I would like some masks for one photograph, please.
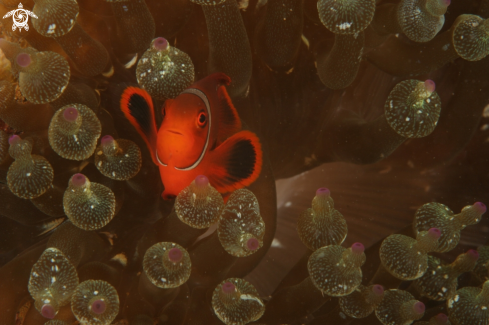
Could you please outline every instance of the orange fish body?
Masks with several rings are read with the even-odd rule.
[[[193,84],[174,99],[167,100],[163,109],[163,121],[157,133],[151,97],[142,89],[129,87],[124,91],[121,101],[121,110],[146,141],[154,161],[159,167],[161,178],[165,188],[162,196],[166,199],[174,198],[199,175],[207,176],[212,186],[222,193],[227,193],[249,185],[255,181],[260,174],[262,162],[262,153],[260,141],[254,133],[241,129],[242,125],[236,110],[231,101],[224,85],[230,84],[230,78],[221,73],[215,73]]]

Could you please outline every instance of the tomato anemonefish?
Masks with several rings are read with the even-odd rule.
[[[221,193],[227,193],[249,185],[257,179],[261,171],[262,163],[262,151],[260,142],[256,134],[242,129],[241,121],[224,85],[229,85],[231,80],[228,76],[222,73],[215,73],[190,86],[174,99],[166,100],[162,111],[163,121],[157,132],[152,101],[148,93],[142,89],[130,86],[124,90],[120,103],[122,112],[141,135],[147,144],[154,162],[159,166],[160,173],[165,189],[162,195],[165,199],[174,198],[199,175],[207,176],[211,185]]]

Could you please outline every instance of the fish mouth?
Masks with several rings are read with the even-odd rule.
[[[183,134],[177,131],[173,130],[167,130],[167,132],[179,135],[183,135]]]

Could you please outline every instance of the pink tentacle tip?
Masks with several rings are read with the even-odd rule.
[[[99,315],[103,314],[106,310],[107,307],[105,301],[102,299],[98,299],[91,304],[91,311],[95,314]]]
[[[153,45],[154,49],[159,51],[163,50],[167,50],[169,46],[169,45],[168,41],[164,38],[163,37],[159,37],[154,40]]]
[[[419,301],[413,305],[413,309],[416,314],[424,314],[425,310],[425,304]]]
[[[195,179],[195,185],[200,188],[201,188],[205,187],[209,185],[209,181],[207,177],[203,175],[198,175]]]
[[[176,263],[180,262],[182,260],[183,254],[181,250],[179,248],[175,247],[175,248],[170,249],[168,253],[168,257],[171,262]]]
[[[29,66],[32,62],[31,56],[29,54],[25,53],[21,53],[17,55],[16,59],[16,63],[20,66],[24,68]]]
[[[362,254],[364,252],[365,248],[363,244],[358,242],[357,242],[353,244],[352,243],[351,249],[354,254]]]
[[[79,114],[77,109],[74,107],[69,107],[65,109],[63,113],[63,117],[66,121],[70,122],[74,122],[78,117]]]
[[[374,294],[379,295],[379,296],[384,294],[384,289],[382,285],[375,284],[377,285],[373,285],[372,290],[372,291]]]
[[[481,202],[477,202],[473,204],[473,206],[476,210],[478,213],[483,214],[487,211],[487,208],[485,204]]]
[[[115,141],[113,137],[109,135],[104,135],[106,136],[102,137],[101,141],[101,145],[104,146],[109,145],[113,143],[113,141]]]
[[[447,7],[451,4],[451,0],[441,0],[442,5]]]
[[[228,294],[235,292],[236,288],[234,284],[228,281],[229,282],[225,282],[222,286],[222,292]]]
[[[71,181],[72,185],[76,187],[80,187],[84,185],[85,185],[87,178],[86,180],[86,176],[80,173],[76,173],[78,174],[73,175],[71,179]]]
[[[440,324],[444,324],[448,322],[448,316],[442,313],[439,313],[439,314],[435,316],[436,321],[440,323]]]
[[[478,251],[474,250],[475,249],[471,249],[467,251],[467,255],[474,259],[474,260],[478,260],[479,256],[479,255]]]
[[[316,196],[319,197],[329,197],[330,195],[330,190],[327,188],[319,188],[316,192]]]
[[[9,141],[8,139],[10,145],[14,145],[20,141],[22,139],[17,135],[12,135],[9,139]]]
[[[437,239],[441,236],[441,231],[437,228],[430,228],[428,231],[429,236],[433,237]]]
[[[56,315],[57,313],[55,309],[52,305],[48,304],[46,304],[41,307],[41,315],[45,318],[49,319],[53,319]]]
[[[429,79],[424,82],[425,87],[428,92],[434,92],[436,87],[435,82],[432,80]]]
[[[250,238],[249,240],[248,238],[247,244],[246,242],[247,247],[250,251],[254,251],[258,249],[259,247],[259,241],[255,238]]]

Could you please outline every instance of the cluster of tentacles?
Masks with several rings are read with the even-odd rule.
[[[411,226],[369,247],[358,242],[342,247],[353,220],[343,217],[341,205],[335,205],[328,188],[317,189],[311,207],[296,216],[294,235],[307,247],[306,253],[267,296],[249,275],[271,250],[277,223],[276,179],[295,176],[328,162],[368,164],[383,160],[418,170],[446,165],[461,154],[479,152],[483,137],[474,138],[489,99],[489,1],[485,0],[295,0],[28,0],[21,7],[18,0],[0,0],[0,17],[14,10],[30,10],[29,29],[13,29],[14,20],[8,17],[2,20],[0,55],[0,324],[140,324],[403,324],[489,324],[489,248],[467,249],[459,235],[464,228],[482,221],[486,190],[464,196],[459,214],[442,203],[430,202],[416,208]],[[173,200],[163,200],[161,177],[144,140],[120,110],[121,95],[128,86],[142,87],[153,99],[157,124],[165,117],[160,110],[166,100],[173,99],[193,83],[217,71],[232,78],[227,90],[245,126],[260,136],[264,159],[260,175],[250,186],[228,193],[219,193],[206,175],[199,175]],[[444,191],[457,194],[458,188]],[[379,227],[371,221],[370,230]]]

